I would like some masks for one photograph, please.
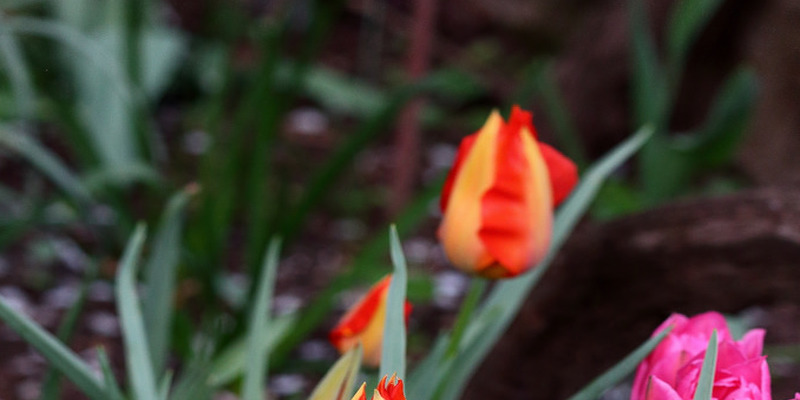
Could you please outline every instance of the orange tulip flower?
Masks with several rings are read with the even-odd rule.
[[[404,393],[402,380],[397,379],[396,375],[393,375],[387,384],[386,379],[388,377],[384,376],[373,393],[371,400],[406,400]],[[363,384],[351,400],[366,400],[366,392],[365,390],[366,384]]]
[[[514,106],[507,124],[495,110],[479,131],[463,139],[454,164],[444,185],[440,204],[444,217],[437,232],[446,253],[453,264],[462,270],[488,278],[504,278],[517,276],[542,260],[548,249],[552,232],[553,209],[567,197],[577,182],[577,169],[572,161],[551,147],[538,141],[531,114]]]
[[[329,338],[332,344],[342,353],[346,352],[360,342],[363,350],[363,363],[368,366],[375,367],[380,364],[384,324],[388,291],[391,280],[391,275],[387,275],[370,289],[368,293],[353,306],[340,320],[330,333]],[[411,303],[405,302],[405,317],[407,322],[411,309]]]

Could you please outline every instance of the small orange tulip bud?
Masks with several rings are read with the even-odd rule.
[[[553,208],[567,197],[577,182],[577,169],[570,160],[548,145],[538,142],[530,113],[514,106],[507,124],[496,111],[491,114],[482,129],[462,141],[454,164],[445,183],[440,203],[443,217],[438,233],[446,253],[453,264],[464,271],[489,278],[504,278],[517,276],[542,260],[548,249],[552,232]]]
[[[386,382],[387,378],[388,377],[384,376],[373,393],[371,400],[406,400],[403,387],[403,382],[394,375],[389,380],[389,382]],[[351,400],[366,400],[365,384],[363,384]]]
[[[386,306],[389,286],[391,281],[391,275],[388,275],[373,286],[366,295],[355,304],[340,320],[330,333],[329,338],[332,344],[342,353],[346,352],[360,342],[363,350],[363,364],[372,367],[376,367],[380,364],[384,324],[386,312]],[[405,302],[405,316],[407,320],[411,310],[411,303]]]

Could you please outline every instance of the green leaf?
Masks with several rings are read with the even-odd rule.
[[[158,391],[145,328],[136,292],[136,271],[145,237],[145,226],[141,223],[137,227],[127,245],[121,261],[116,280],[116,293],[118,313],[120,318],[129,381],[136,399],[158,399]]]
[[[169,398],[170,391],[174,374],[172,370],[170,370],[165,372],[165,373],[161,380],[159,387],[159,400],[168,400]]]
[[[389,288],[387,297],[386,314],[384,323],[382,349],[379,376],[391,376],[395,373],[398,379],[404,379],[406,370],[406,339],[405,306],[407,283],[407,267],[398,233],[396,228],[393,224],[390,228],[390,252],[394,270]]]
[[[246,340],[242,339],[232,343],[214,359],[208,379],[208,385],[215,387],[219,387],[231,382],[242,374],[245,369],[245,360],[249,351]],[[266,340],[261,344],[266,348],[266,352],[270,353],[278,341],[286,335],[291,332],[296,320],[296,315],[289,315],[276,318],[270,322],[270,330],[266,334]]]
[[[86,186],[53,154],[32,138],[25,133],[10,129],[8,126],[0,126],[0,145],[5,146],[18,153],[25,158],[46,176],[56,185],[68,195],[80,204],[86,204],[91,202],[92,197]]]
[[[248,351],[246,359],[247,368],[244,375],[242,395],[243,400],[261,400],[265,392],[264,382],[266,378],[268,355],[266,345],[267,335],[270,330],[271,320],[269,316],[274,288],[277,268],[279,260],[280,239],[272,239],[264,256],[261,271],[261,276],[256,289],[256,295],[250,316],[247,337],[247,345]]]
[[[404,388],[407,394],[407,399],[432,399],[438,385],[443,381],[443,377],[449,370],[454,358],[445,356],[450,342],[448,335],[440,334],[433,346],[427,357],[417,364],[412,372],[411,372]]]
[[[67,311],[58,327],[57,334],[58,339],[64,343],[68,343],[78,323],[78,320],[84,308],[90,284],[96,279],[98,268],[94,263],[89,264],[82,280],[77,299],[73,303]],[[58,397],[60,390],[60,381],[61,375],[51,367],[46,372],[43,381],[41,392],[40,400],[54,400]]]
[[[714,382],[714,377],[716,368],[718,344],[717,339],[717,331],[714,329],[710,338],[706,352],[703,360],[703,364],[696,390],[694,395],[693,400],[711,400]]]
[[[146,295],[143,299],[142,304],[152,360],[152,364],[155,371],[160,371],[165,364],[168,353],[173,307],[172,301],[174,297],[176,279],[181,247],[181,239],[183,230],[184,210],[190,198],[197,190],[195,186],[190,186],[172,196],[161,219],[160,225],[154,239],[152,250],[145,268],[145,281]]]
[[[546,257],[530,272],[512,280],[506,280],[496,285],[483,305],[479,308],[467,329],[459,353],[447,374],[441,381],[441,399],[454,400],[458,397],[476,368],[515,317],[525,298],[549,267],[552,260],[586,210],[590,205],[604,182],[612,172],[643,146],[653,134],[653,128],[648,126],[641,129],[593,165],[584,175],[573,193],[556,214],[550,248]]]
[[[35,93],[28,69],[17,39],[12,33],[4,31],[0,28],[0,61],[8,72],[10,84],[16,100],[16,104],[18,115],[24,119],[29,119],[34,116],[35,108]],[[6,19],[0,10],[0,27],[4,25]]]
[[[660,130],[665,122],[670,95],[665,75],[660,64],[655,44],[651,34],[645,3],[639,0],[629,0],[631,41],[632,67],[633,72],[632,76],[634,123],[638,126],[654,123],[656,130]]]
[[[688,155],[696,168],[709,168],[719,166],[730,161],[738,149],[746,129],[755,104],[757,89],[757,80],[755,74],[750,69],[742,69],[729,77],[716,99],[702,128],[691,134],[675,137],[671,146],[675,151]]]
[[[345,400],[351,398],[351,389],[358,373],[360,367],[362,352],[360,345],[357,345],[342,356],[331,368],[315,388],[308,400]]]
[[[118,385],[106,352],[101,346],[97,350],[97,357],[103,376],[104,383],[107,390],[109,392],[110,400],[123,400],[124,397]]]
[[[618,383],[633,372],[641,361],[650,354],[653,350],[674,327],[670,326],[662,331],[657,335],[650,338],[622,360],[604,373],[595,379],[568,400],[594,400],[599,398],[604,392]]]
[[[133,122],[131,110],[145,101],[142,94],[134,90],[128,80],[123,67],[118,60],[120,53],[113,50],[121,48],[121,38],[109,33],[101,32],[96,38],[88,36],[79,30],[65,23],[37,18],[15,16],[6,19],[5,30],[18,34],[31,34],[45,37],[56,41],[79,54],[64,53],[64,57],[76,81],[77,96],[76,103],[90,134],[93,147],[108,169],[116,170],[135,163],[137,159],[137,142],[132,128]]]
[[[454,357],[458,352],[463,334],[468,322],[472,317],[475,309],[484,293],[487,286],[487,280],[477,277],[472,279],[472,283],[468,292],[463,301],[450,335],[450,340],[447,351],[447,357]]]
[[[675,5],[669,20],[667,30],[667,54],[674,87],[678,85],[677,81],[690,48],[702,29],[716,12],[723,1],[719,0],[679,0]]]
[[[26,342],[38,350],[49,363],[63,374],[85,394],[93,400],[109,400],[111,394],[96,377],[91,368],[87,365],[73,352],[67,347],[25,315],[15,310],[0,295],[0,317],[7,325],[11,329],[21,336]]]

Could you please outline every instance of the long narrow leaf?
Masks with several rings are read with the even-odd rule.
[[[215,358],[210,368],[210,372],[207,380],[207,384],[212,387],[219,387],[228,384],[240,376],[245,371],[247,354],[252,350],[248,348],[246,337],[245,339],[234,342],[224,349],[220,355]],[[275,318],[270,323],[270,328],[262,345],[267,353],[270,354],[278,341],[288,333],[293,331],[294,324],[296,320],[296,315],[289,315]]]
[[[153,366],[155,371],[159,371],[163,368],[167,356],[173,307],[172,302],[181,246],[181,237],[183,230],[183,212],[192,194],[196,192],[196,187],[192,186],[178,192],[171,198],[163,215],[153,243],[153,248],[145,268],[146,295],[143,300],[144,321],[147,327],[148,341]]]
[[[123,336],[129,381],[136,399],[158,399],[158,391],[141,311],[136,292],[136,272],[145,238],[145,226],[141,224],[137,227],[129,241],[121,261],[116,280],[116,291],[117,305]]]
[[[109,400],[123,400],[124,398],[115,377],[109,360],[107,354],[103,348],[97,348],[97,357],[103,376],[104,382],[106,389],[109,394]]]
[[[706,350],[700,375],[696,390],[694,395],[693,400],[711,400],[714,382],[714,377],[716,368],[718,344],[717,337],[717,332],[715,328],[712,333]]]
[[[635,121],[636,125],[653,124],[659,129],[666,115],[669,96],[666,78],[660,63],[654,40],[651,33],[645,3],[638,0],[629,0],[630,28],[631,35],[632,75],[632,96]]]
[[[85,394],[93,400],[106,400],[110,398],[102,382],[98,380],[89,366],[80,359],[77,355],[29,318],[15,310],[0,296],[0,317],[9,327],[40,352],[45,359],[69,379]]]
[[[680,73],[691,46],[701,31],[723,2],[722,0],[681,0],[675,3],[675,8],[670,17],[667,30],[667,56],[671,74],[673,88],[677,88]]]
[[[67,343],[72,335],[85,305],[89,287],[96,277],[98,268],[93,264],[89,264],[79,290],[77,298],[69,308],[63,318],[57,330],[57,336],[60,341]],[[59,394],[60,388],[60,380],[61,376],[59,372],[52,368],[48,368],[43,381],[40,400],[55,400]]]
[[[671,330],[672,330],[671,326],[646,341],[618,363],[601,375],[595,379],[573,396],[568,400],[593,400],[597,399],[607,390],[632,373],[638,365],[664,338]]]
[[[344,400],[350,398],[351,389],[358,373],[360,367],[362,350],[359,344],[342,356],[331,368],[316,387],[310,396],[308,400]]]
[[[23,156],[25,158],[67,194],[81,204],[91,203],[91,195],[89,191],[77,177],[53,154],[32,138],[24,133],[9,129],[8,126],[0,126],[0,144],[7,147]]]
[[[124,69],[117,59],[95,40],[68,25],[58,22],[37,18],[18,16],[6,18],[3,28],[10,32],[21,34],[29,34],[41,36],[57,41],[67,46],[95,64],[116,84],[116,88],[126,101],[135,101],[136,99],[132,90],[128,85]]]
[[[405,379],[406,365],[405,366],[406,353],[405,303],[407,286],[407,267],[398,233],[396,228],[393,224],[390,229],[390,252],[394,270],[387,297],[386,314],[384,324],[382,350],[379,376],[391,376],[395,373],[398,379]]]
[[[30,76],[16,37],[9,32],[4,32],[0,29],[0,63],[4,64],[5,68],[8,72],[9,80],[17,102],[18,113],[22,118],[27,119],[31,118],[35,111],[34,107],[35,95]],[[5,18],[0,11],[0,26],[4,24]]]
[[[454,362],[451,370],[445,380],[447,385],[441,399],[453,400],[459,397],[469,378],[491,348],[514,318],[526,297],[549,267],[553,259],[580,218],[588,208],[605,180],[612,172],[646,143],[653,133],[652,127],[644,127],[617,147],[590,168],[582,178],[581,182],[556,215],[550,249],[547,256],[532,272],[515,279],[503,282],[495,286],[484,304],[476,313],[463,340],[464,344]]]
[[[266,378],[268,356],[265,344],[270,327],[270,319],[269,315],[274,288],[280,247],[280,239],[272,239],[266,252],[262,266],[260,279],[256,291],[255,303],[251,312],[247,340],[248,347],[247,368],[244,375],[243,388],[243,400],[261,400],[265,392],[264,382]]]

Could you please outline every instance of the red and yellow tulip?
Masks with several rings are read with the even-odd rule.
[[[387,378],[388,377],[384,376],[373,393],[371,400],[406,400],[404,393],[402,380],[397,379],[396,375],[393,375],[389,380],[389,382],[386,382]],[[366,384],[363,384],[351,400],[366,400]]]
[[[332,344],[338,349],[340,353],[344,353],[360,342],[363,350],[363,363],[368,366],[375,367],[380,364],[384,324],[389,286],[391,282],[391,275],[387,275],[370,289],[368,293],[355,304],[340,320],[330,333],[329,338]],[[405,316],[407,320],[411,310],[411,303],[405,302]]]
[[[577,182],[577,170],[573,162],[553,148],[538,141],[531,114],[515,106],[507,123],[495,110],[478,132],[463,139],[454,164],[445,183],[440,204],[444,217],[437,232],[446,253],[453,264],[462,270],[488,278],[504,278],[516,276],[538,263],[546,254],[550,242],[554,207],[567,197]]]

